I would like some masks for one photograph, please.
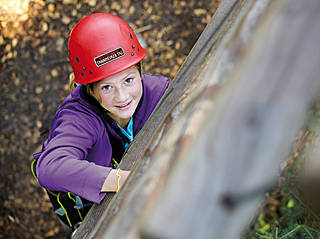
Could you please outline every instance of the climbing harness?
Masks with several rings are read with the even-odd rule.
[[[45,189],[53,206],[55,212],[60,219],[68,226],[74,230],[81,223],[93,204],[93,203],[72,193],[68,192],[56,191]],[[37,160],[33,159],[31,166],[31,170],[34,177],[38,180],[36,172],[36,164]]]

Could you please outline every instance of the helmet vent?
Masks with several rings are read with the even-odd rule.
[[[133,35],[130,33],[129,35],[131,39],[133,39]]]
[[[141,51],[139,50],[141,49],[137,48],[138,51]]]
[[[82,67],[83,70],[86,70],[86,67]]]
[[[81,72],[81,76],[84,76],[84,74],[85,73]]]
[[[80,58],[76,57],[76,60],[79,64],[79,59]]]
[[[90,70],[89,73],[90,74],[94,73]]]
[[[132,45],[132,49],[136,48],[135,47],[135,45]]]
[[[131,55],[134,56],[134,52],[131,52]]]

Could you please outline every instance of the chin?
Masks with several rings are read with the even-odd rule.
[[[127,112],[115,112],[112,114],[116,117],[114,118],[120,118],[118,119],[125,120],[130,119],[133,115],[134,114],[134,110],[131,110]]]
[[[123,114],[119,115],[119,118],[124,119],[122,120],[129,119],[133,116],[133,113],[129,113],[127,114]]]

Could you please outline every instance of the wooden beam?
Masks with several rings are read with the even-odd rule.
[[[319,76],[320,49],[318,45],[320,38],[320,2],[316,0],[308,0],[303,2],[289,0],[285,1],[272,1],[259,27],[252,37],[252,42],[240,65],[234,69],[232,78],[219,94],[215,108],[211,110],[200,130],[190,141],[185,151],[176,158],[167,180],[150,207],[147,214],[138,226],[143,238],[239,238],[243,229],[248,225],[260,203],[265,189],[275,181],[279,172],[280,162],[286,159],[298,132],[307,120],[309,107],[319,94],[320,85]],[[184,128],[188,128],[188,122]]]

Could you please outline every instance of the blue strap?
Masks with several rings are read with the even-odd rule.
[[[130,144],[132,142],[133,138],[133,121],[132,117],[131,117],[127,127],[127,130],[125,130],[120,126],[118,124],[118,126],[123,134],[130,140]],[[129,143],[127,143],[125,144],[125,148],[126,150],[129,145]]]
[[[80,209],[84,207],[83,203],[80,197],[76,195],[75,198],[76,200],[74,208],[76,209]]]
[[[61,207],[57,209],[56,208],[55,213],[61,216],[64,216],[65,214],[65,212],[62,207]]]

